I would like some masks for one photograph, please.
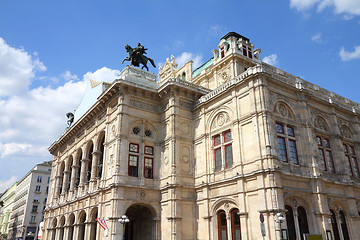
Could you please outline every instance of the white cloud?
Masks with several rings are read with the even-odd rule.
[[[84,94],[88,80],[105,81],[110,82],[119,76],[120,71],[111,69],[104,67],[93,72],[87,72],[82,78],[67,71],[57,76],[48,76],[42,79],[45,86],[41,86],[31,89],[29,87],[36,77],[37,71],[42,71],[46,70],[45,66],[38,58],[34,58],[23,49],[16,49],[8,45],[0,38],[0,93],[0,139],[0,164],[3,178],[7,179],[14,175],[20,178],[36,164],[45,160],[52,160],[47,149],[55,140],[59,138],[67,125],[66,113],[75,110],[78,106]],[[48,82],[58,78],[58,85],[48,86]],[[11,85],[7,85],[7,79],[12,79],[15,84]],[[6,91],[1,92],[4,87]],[[12,89],[16,87],[16,91]]]
[[[321,33],[317,33],[313,36],[312,36],[311,40],[317,43],[321,43],[322,42],[322,38]]]
[[[15,142],[3,144],[0,142],[0,149],[1,157],[6,157],[4,156],[10,155],[15,153],[24,152],[31,147],[31,144],[29,144],[13,143]]]
[[[218,25],[215,24],[215,25],[210,26],[210,34],[215,37],[222,37],[222,35],[224,35],[228,32],[226,27],[225,27]]]
[[[290,0],[290,6],[291,8],[295,8],[299,11],[302,11],[307,10],[311,8],[317,3],[321,0]]]
[[[275,66],[279,63],[278,62],[277,54],[272,54],[263,58],[263,62],[267,63],[273,66]]]
[[[310,9],[317,5],[317,11],[319,12],[323,10],[324,8],[329,7],[333,7],[334,9],[334,13],[337,14],[345,14],[345,19],[349,20],[354,15],[360,15],[360,1],[358,0],[290,0],[290,7],[296,9],[301,12],[301,11],[305,11]]]
[[[0,38],[0,97],[9,96],[23,92],[27,90],[31,82],[35,75],[35,71],[45,71],[46,69],[45,65],[36,57],[35,59],[29,54],[22,49],[17,49],[10,46],[3,40],[5,39]]]
[[[75,80],[79,80],[78,76],[77,75],[73,75],[69,72],[71,71],[66,71],[65,73],[61,75],[66,81]]]
[[[105,81],[103,82],[108,82],[110,83],[119,77],[120,73],[120,71],[118,70],[113,70],[106,67],[102,67],[104,68],[99,69],[94,72],[88,72],[83,76],[84,80],[94,80],[100,82]]]
[[[359,59],[360,57],[360,46],[356,46],[355,48],[354,46],[354,50],[353,52],[349,52],[344,49],[344,47],[341,47],[339,54],[343,62],[344,61],[349,61],[355,59]]]
[[[14,176],[13,175],[10,179],[4,180],[0,180],[0,193],[4,192],[4,191],[10,187],[16,182],[17,178]]]
[[[54,141],[60,137],[67,125],[66,113],[73,111],[78,107],[83,96],[89,79],[110,82],[119,77],[120,71],[111,69],[104,67],[95,71],[86,73],[83,77],[79,77],[68,71],[56,76],[37,76],[38,71],[46,71],[46,66],[39,60],[37,51],[31,55],[22,48],[15,48],[10,46],[0,37],[0,140],[0,164],[1,168],[0,189],[10,186],[13,181],[2,179],[9,179],[15,175],[19,180],[33,167],[40,162],[52,160],[47,149]],[[36,79],[43,80],[36,83],[45,85],[30,89]],[[57,84],[49,84],[51,82]]]
[[[199,67],[202,63],[202,55],[198,55],[188,52],[184,52],[179,56],[178,56],[175,58],[176,62],[177,63],[179,67],[181,67],[187,62],[190,60],[194,61],[193,62],[193,69],[195,69]]]
[[[334,2],[335,9],[335,13],[342,14],[340,13],[345,13],[353,15],[360,15],[360,1],[358,0],[333,0]]]

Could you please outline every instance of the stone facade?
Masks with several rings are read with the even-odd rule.
[[[95,102],[49,149],[54,156],[49,202],[45,211],[44,238],[50,240],[57,239],[132,239],[278,239],[286,233],[289,239],[299,239],[304,235],[321,235],[324,240],[329,233],[336,239],[356,239],[360,234],[359,226],[360,178],[357,155],[360,150],[359,104],[337,95],[261,61],[259,49],[254,49],[249,39],[236,33],[229,33],[222,38],[211,59],[198,69],[193,70],[191,61],[178,69],[173,55],[160,70],[158,82],[155,75],[132,67],[126,67],[121,73],[119,79],[102,86],[104,90]],[[95,218],[105,218],[109,227],[108,235],[96,222]],[[130,219],[130,223],[123,225],[118,221],[124,213]],[[263,229],[266,233],[263,238],[259,219],[260,213],[264,218]]]

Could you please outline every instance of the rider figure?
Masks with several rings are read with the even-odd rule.
[[[136,59],[142,58],[144,61],[144,54],[148,54],[146,52],[146,50],[149,50],[143,47],[145,46],[143,46],[139,43],[138,42],[138,46],[133,49],[132,57]]]

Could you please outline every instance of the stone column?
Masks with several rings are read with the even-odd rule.
[[[232,233],[231,228],[231,216],[230,212],[226,211],[225,213],[226,215],[227,231],[228,239],[231,240],[232,240],[232,236],[231,231]]]
[[[94,151],[92,154],[93,158],[92,160],[91,173],[90,186],[90,190],[94,190],[96,183],[98,175],[97,171],[98,167],[99,161],[100,152],[98,151]]]
[[[89,240],[91,238],[90,234],[91,236],[91,223],[92,222],[88,221],[84,223],[85,225],[85,229],[84,238],[85,240]]]
[[[55,240],[60,240],[60,227],[56,227],[54,230],[55,239],[54,237]]]
[[[60,184],[63,184],[59,182],[61,182],[61,176],[57,175],[55,177],[55,187],[54,191],[56,191],[52,194],[54,194],[54,198],[58,198],[60,194]]]
[[[74,224],[74,226],[73,239],[79,239],[80,229],[80,224]]]
[[[79,185],[80,187],[84,186],[84,185],[86,181],[86,174],[88,166],[88,164],[90,160],[91,159],[85,158],[80,161],[82,161],[80,173],[80,181]]]
[[[68,239],[68,236],[70,227],[67,225],[65,225],[64,228],[63,234],[63,238],[60,240],[67,239]]]
[[[62,185],[63,193],[67,193],[68,191],[68,184],[69,180],[70,170],[65,170],[64,173]]]
[[[70,190],[71,192],[74,191],[76,179],[77,176],[76,176],[79,166],[80,165],[73,165],[72,168],[71,180],[69,181],[71,181],[70,184]]]
[[[152,223],[153,227],[153,239],[157,240],[161,238],[161,231],[160,220],[160,216],[159,218],[158,216],[153,219],[153,225]]]

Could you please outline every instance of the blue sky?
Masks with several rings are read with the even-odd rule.
[[[210,59],[222,36],[231,31],[235,31],[249,38],[256,48],[261,48],[261,59],[288,72],[352,100],[360,103],[358,91],[360,87],[360,0],[292,0],[274,1],[264,0],[242,1],[117,1],[113,0],[99,1],[30,1],[2,0],[0,6],[0,192],[22,177],[37,163],[52,159],[47,149],[61,134],[66,126],[66,113],[75,110],[82,98],[88,79],[102,80],[115,78],[126,65],[120,62],[127,56],[123,45],[128,44],[134,46],[139,42],[148,48],[148,57],[152,57],[157,65],[164,63],[167,57],[174,55],[179,66],[190,58],[198,65]],[[157,74],[159,69],[150,67],[150,71]]]

